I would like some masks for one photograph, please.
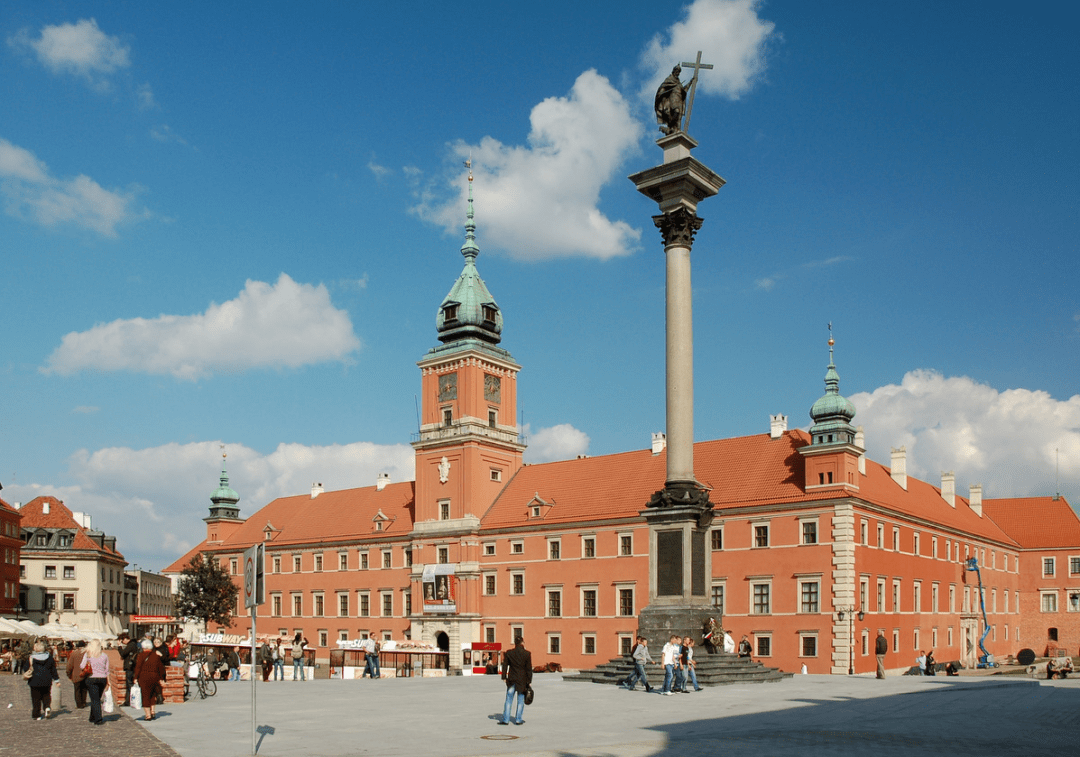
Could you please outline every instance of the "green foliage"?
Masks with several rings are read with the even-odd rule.
[[[232,580],[228,572],[213,559],[206,560],[200,552],[189,563],[183,570],[175,602],[177,615],[225,625],[230,625],[236,606],[239,588]]]

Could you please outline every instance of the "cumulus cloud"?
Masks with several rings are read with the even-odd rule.
[[[391,168],[378,164],[373,159],[368,162],[367,167],[377,179],[382,179],[393,172]]]
[[[570,459],[587,453],[590,442],[588,435],[569,424],[561,424],[531,432],[529,424],[525,424],[524,431],[528,437],[528,446],[524,454],[525,463],[538,463]]]
[[[24,502],[41,495],[55,495],[73,510],[91,513],[94,526],[118,537],[117,547],[130,562],[155,570],[166,566],[206,537],[201,518],[206,517],[210,494],[217,488],[221,458],[219,443],[208,441],[185,444],[170,444],[144,449],[108,448],[95,451],[79,450],[69,460],[69,479],[75,483],[60,486],[37,484],[4,486],[5,500]],[[227,445],[230,486],[240,494],[241,517],[247,517],[276,497],[307,493],[313,481],[322,482],[328,491],[375,484],[378,473],[389,473],[393,482],[413,480],[415,453],[409,445],[380,445],[363,442],[345,445],[313,446],[282,444],[266,455],[241,445]]]
[[[778,271],[766,276],[754,280],[755,288],[767,291],[773,290],[777,283],[788,278],[793,271],[803,271],[818,268],[827,267],[854,260],[851,256],[836,256],[825,259],[808,261],[791,269]]]
[[[579,255],[604,259],[627,254],[636,246],[641,232],[623,221],[609,219],[598,208],[600,192],[627,157],[636,152],[644,128],[632,117],[628,103],[606,78],[591,69],[581,74],[566,97],[550,97],[533,108],[527,146],[509,146],[489,136],[475,146],[459,141],[450,147],[454,156],[462,161],[471,156],[474,165],[477,220],[482,232],[481,246],[492,245],[519,259],[531,260]],[[423,218],[459,233],[464,225],[466,189],[459,169],[448,182],[456,194],[449,202],[426,192],[414,210]]]
[[[908,372],[899,385],[893,384],[849,397],[859,412],[855,422],[864,426],[869,457],[888,465],[891,447],[906,446],[908,473],[939,486],[941,471],[955,471],[959,492],[965,493],[968,484],[983,483],[985,497],[1040,496],[1054,494],[1056,453],[1060,454],[1061,491],[1074,506],[1080,503],[1080,395],[1058,401],[1045,392],[1025,389],[998,390],[967,377],[946,377],[929,369]]]
[[[685,17],[651,40],[641,56],[641,67],[647,73],[639,95],[651,106],[656,89],[675,64],[694,60],[698,51],[702,51],[702,63],[711,64],[715,67],[700,74],[696,93],[718,95],[735,99],[749,90],[764,73],[767,41],[773,36],[775,25],[758,17],[759,0],[697,0],[684,8]],[[683,72],[684,81],[689,79],[688,72]]]
[[[95,19],[91,18],[72,23],[44,26],[37,38],[32,38],[29,30],[23,29],[7,41],[13,48],[31,50],[43,65],[55,73],[70,73],[84,78],[93,86],[100,89],[107,87],[107,76],[130,65],[129,55],[130,49],[122,43],[118,37],[107,35],[100,30]]]
[[[217,371],[233,372],[262,367],[294,367],[329,360],[343,360],[361,346],[347,313],[333,306],[325,285],[298,284],[283,272],[275,284],[249,280],[236,298],[221,304],[211,304],[205,312],[193,315],[162,315],[153,319],[135,318],[97,325],[87,331],[68,333],[48,359],[44,372],[66,375],[82,370],[127,371],[172,375],[186,381],[208,376]]]
[[[147,212],[136,209],[134,192],[105,189],[92,179],[84,175],[61,179],[51,175],[46,164],[29,151],[0,137],[0,194],[4,198],[5,211],[11,216],[32,221],[47,227],[68,223],[95,231],[107,237],[115,237],[117,225],[146,216]]]

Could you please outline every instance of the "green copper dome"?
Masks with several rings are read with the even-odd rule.
[[[830,360],[825,379],[826,393],[814,403],[810,410],[809,414],[814,423],[810,430],[813,444],[853,443],[855,430],[850,424],[856,413],[855,405],[839,393],[839,383],[840,379],[833,361],[833,350],[834,340],[829,336]]]
[[[439,340],[444,343],[475,339],[490,344],[498,344],[501,339],[503,320],[500,309],[476,269],[475,260],[479,253],[475,238],[475,229],[472,190],[472,177],[470,172],[466,229],[466,240],[460,251],[465,259],[464,268],[452,288],[439,307],[436,322]]]
[[[240,496],[236,491],[229,487],[229,478],[224,466],[224,455],[223,458],[223,466],[219,482],[219,486],[211,495],[211,501],[218,506],[234,506],[239,502]]]

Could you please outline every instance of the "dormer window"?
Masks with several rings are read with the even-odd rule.
[[[444,307],[444,319],[447,321],[457,320],[457,316],[459,305],[457,304],[449,304]]]
[[[484,321],[495,323],[497,316],[497,310],[494,306],[488,305],[482,305],[482,314]]]

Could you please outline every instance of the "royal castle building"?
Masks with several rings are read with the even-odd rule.
[[[178,574],[197,552],[217,560],[242,581],[241,553],[257,541],[266,543],[266,604],[259,608],[259,634],[305,634],[324,661],[338,641],[374,637],[423,641],[449,651],[450,669],[462,667],[461,644],[493,640],[507,646],[518,632],[524,636],[537,664],[557,662],[567,669],[588,668],[628,651],[650,593],[650,531],[642,513],[651,495],[665,486],[666,439],[655,433],[650,449],[527,466],[517,419],[517,375],[522,368],[502,345],[504,315],[479,274],[470,183],[463,270],[437,311],[437,343],[419,361],[422,403],[414,482],[391,482],[384,476],[369,488],[305,493],[277,499],[243,519],[225,469],[212,499],[205,540],[164,571]],[[982,635],[990,652],[1001,658],[1026,646],[1044,653],[1050,628],[1071,652],[1080,644],[1080,625],[1062,619],[1071,609],[1070,586],[1080,597],[1080,522],[1064,500],[984,501],[979,486],[959,494],[950,472],[933,484],[906,475],[904,448],[894,451],[887,465],[866,458],[862,430],[852,424],[856,409],[841,393],[831,338],[824,393],[812,406],[809,432],[788,429],[786,416],[774,416],[767,434],[695,443],[693,451],[696,478],[709,487],[714,514],[707,540],[708,594],[725,629],[750,639],[756,659],[784,670],[842,674],[874,671],[873,641],[880,630],[889,642],[888,668],[907,670],[921,651],[934,649],[936,659],[975,664]],[[998,512],[1038,512],[1051,507],[1066,534],[1054,540],[1054,576],[1030,576],[1041,563],[1039,533],[1017,532]],[[978,558],[986,613],[984,624],[977,576],[967,568],[969,558]],[[245,633],[250,623],[240,606],[234,632]]]

